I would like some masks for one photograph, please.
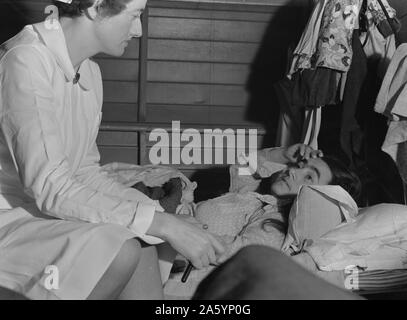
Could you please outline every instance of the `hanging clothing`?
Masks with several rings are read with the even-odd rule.
[[[302,69],[312,69],[312,65],[311,61],[316,51],[323,14],[328,0],[319,0],[316,4],[307,25],[297,46],[294,52],[290,70],[287,76],[291,77],[293,74]]]
[[[312,143],[313,146],[317,146],[317,138],[320,126],[321,116],[321,106],[334,105],[340,102],[339,88],[344,75],[342,71],[346,71],[349,66],[343,66],[351,63],[352,49],[350,45],[353,29],[358,26],[358,17],[360,6],[359,0],[321,1],[316,4],[307,26],[295,51],[289,72],[286,78],[275,85],[282,113],[280,119],[277,145],[286,146],[288,142],[299,142]],[[310,117],[304,117],[305,108],[319,108],[309,112]]]
[[[101,118],[102,98],[102,82],[99,66],[88,59],[81,64],[79,83],[73,84],[75,71],[70,59],[61,24],[55,29],[46,28],[45,22],[27,26],[18,34],[0,47],[0,221],[0,286],[14,290],[32,299],[84,299],[88,297],[127,239],[139,237],[149,243],[158,244],[164,241],[145,234],[150,226],[156,210],[162,210],[159,204],[138,191],[123,185],[101,172],[99,162],[100,156],[95,142]],[[45,280],[48,275],[45,271],[48,265],[55,265],[59,271],[59,290],[47,290]]]
[[[314,150],[318,150],[318,137],[321,125],[321,118],[322,112],[320,107],[318,108],[306,109],[305,114],[304,133],[300,142],[304,144],[308,145],[314,149]]]
[[[297,108],[298,108],[332,105],[339,104],[338,87],[341,77],[341,73],[327,68],[317,68],[313,70],[308,69],[294,74],[291,81],[295,83],[294,84],[292,95],[292,105]]]
[[[296,126],[294,123],[294,121],[285,111],[280,112],[275,146],[290,146],[299,142],[301,138],[301,128]]]
[[[287,78],[286,78],[274,84],[274,86],[277,96],[280,108],[280,116],[277,135],[276,142],[276,146],[288,146],[300,142],[303,130],[304,112],[303,108],[297,108],[293,106],[293,94],[295,82]]]
[[[322,112],[321,107],[317,108],[310,108],[304,109],[304,120],[301,129],[296,130],[293,119],[289,114],[284,112],[280,114],[279,124],[276,141],[277,146],[285,147],[290,146],[297,143],[302,143],[308,145],[317,150],[318,148],[318,136],[321,128]]]
[[[366,28],[365,32],[362,32],[360,38],[363,44],[363,48],[367,58],[370,62],[374,62],[378,64],[377,71],[377,75],[381,82],[384,77],[391,60],[396,50],[396,38],[394,34],[389,35],[385,37],[380,31],[372,13],[372,9],[368,9],[365,13],[365,20]],[[395,14],[395,10],[389,7],[388,10],[391,17]],[[372,4],[374,2],[368,2],[368,4]]]
[[[378,0],[368,0],[367,3],[368,10],[371,14],[373,18],[375,24],[377,25],[386,20],[387,20],[387,18]],[[397,14],[396,10],[390,6],[387,0],[381,0],[382,4],[386,10],[390,18],[396,18],[396,14]]]
[[[377,28],[378,24],[383,22],[387,18],[377,0],[369,0],[365,2],[359,0],[349,1],[319,1],[316,5],[306,29],[295,51],[288,77],[277,83],[276,88],[282,112],[279,125],[278,145],[293,141],[300,142],[309,141],[309,136],[304,135],[304,131],[311,132],[319,127],[311,124],[297,108],[314,107],[342,104],[343,112],[341,123],[341,146],[352,164],[354,155],[361,155],[362,139],[363,135],[355,117],[358,101],[367,72],[367,58],[380,59],[379,73],[383,75],[395,50],[396,45],[394,35],[384,37]],[[368,24],[367,35],[364,49],[359,39],[359,15],[362,9]],[[391,17],[395,17],[396,12],[384,1],[385,7]],[[353,59],[357,60],[354,64]]]
[[[407,182],[407,140],[403,142],[398,144],[397,157],[397,158],[396,162],[398,166],[399,172],[404,182],[404,189],[405,187],[406,188]],[[406,131],[407,129],[407,121],[403,121],[405,129]],[[407,191],[406,189],[405,189],[405,196]],[[404,199],[406,204],[406,199]]]
[[[389,20],[383,10],[383,9],[378,0],[368,0],[367,5],[368,11],[372,17],[374,23],[377,27],[378,31],[381,33],[384,38],[386,38],[391,35],[394,35],[394,30],[399,31],[401,27],[400,23],[396,17],[396,10],[392,8],[389,4],[387,0],[380,0],[387,13]]]
[[[399,151],[399,146],[407,141],[407,120],[403,120],[395,121],[390,121],[387,133],[384,141],[382,146],[382,150],[391,156],[394,161],[399,165],[400,164],[399,160],[402,160],[402,157],[398,155]],[[406,161],[402,161],[404,165]]]
[[[351,40],[353,35],[353,31],[358,28],[359,8],[360,10],[359,0],[339,0],[335,1],[331,1],[327,4],[321,28],[320,37],[317,46],[317,52],[315,66],[330,68],[336,70],[345,72],[348,71],[351,64],[353,52],[352,53]]]
[[[389,118],[389,126],[386,137],[382,146],[382,150],[390,155],[397,164],[403,180],[407,183],[407,164],[405,158],[406,153],[407,131],[407,44],[401,44],[398,48],[389,66],[381,87],[375,106],[375,111],[384,115]]]
[[[386,38],[383,37],[376,27],[371,27],[367,32],[366,36],[361,36],[361,40],[362,44],[366,39],[366,42],[363,48],[367,58],[370,62],[377,61],[378,66],[377,69],[377,76],[381,81],[384,77],[391,60],[396,50],[396,42],[395,37],[396,36],[392,35]],[[367,37],[367,39],[364,38]]]
[[[375,111],[383,114],[391,120],[398,120],[402,117],[407,117],[407,109],[406,105],[407,99],[407,90],[406,86],[407,82],[407,44],[403,44],[398,47],[388,68],[380,89],[375,106]]]
[[[347,72],[350,67],[353,55],[352,48],[352,41],[353,31],[359,28],[359,16],[361,8],[363,4],[363,0],[321,0],[316,5],[310,19],[295,51],[288,76],[290,77],[300,70],[307,69],[314,69],[318,67],[324,67],[343,72]],[[396,10],[391,7],[386,0],[381,0],[391,20],[389,21],[377,0],[367,0],[367,7],[366,13],[377,31],[381,33],[384,38],[394,34],[394,30],[400,30],[400,23],[396,17]],[[393,28],[389,25],[392,24]]]
[[[358,29],[358,22],[359,12],[361,4],[361,0],[332,0],[330,1],[320,1],[317,5],[301,40],[295,51],[293,60],[289,74],[290,76],[296,72],[303,69],[314,69],[318,67],[323,67],[339,71],[345,72],[349,69],[352,58],[352,54],[351,41],[354,29]]]

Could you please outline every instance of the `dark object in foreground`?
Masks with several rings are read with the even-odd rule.
[[[216,269],[203,280],[199,286],[193,298],[195,300],[284,300],[288,299],[301,300],[354,300],[361,299],[359,296],[341,289],[319,278],[295,262],[287,256],[271,248],[264,246],[248,246],[239,251],[236,255]]]
[[[187,281],[191,271],[192,271],[193,267],[192,263],[190,262],[189,261],[188,265],[183,274],[181,281],[184,283]]]
[[[1,287],[0,288],[0,301],[3,300],[29,300],[29,299],[18,293],[8,289]]]

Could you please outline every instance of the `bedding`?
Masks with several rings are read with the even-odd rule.
[[[354,291],[360,294],[370,294],[380,292],[389,292],[407,287],[407,207],[400,205],[384,204],[360,209],[358,213],[353,200],[347,198],[345,191],[334,188],[327,191],[326,186],[321,189],[312,187],[302,188],[298,200],[298,206],[291,210],[292,217],[290,221],[296,230],[295,234],[300,239],[313,239],[306,242],[303,253],[293,256],[293,259],[323,279],[339,287]],[[182,273],[172,274],[164,289],[165,294],[167,299],[189,299],[199,284],[214,267],[203,270],[193,270],[187,283],[181,283]],[[348,272],[348,266],[357,266],[357,283],[349,283],[349,278],[356,275]],[[298,219],[308,218],[304,224],[298,223]],[[325,223],[317,221],[327,216],[329,217]],[[326,193],[330,194],[331,198],[327,197]]]
[[[303,249],[310,254],[316,263],[319,269],[325,271],[344,270],[349,266],[356,266],[368,271],[377,270],[407,269],[407,207],[403,205],[391,204],[383,204],[365,208],[360,210],[358,215],[353,222],[343,223],[309,245]]]
[[[353,291],[358,293],[362,295],[368,295],[382,293],[388,293],[392,292],[403,291],[407,293],[407,270],[403,269],[396,269],[394,270],[386,270],[364,271],[358,273],[357,281],[357,285]]]
[[[228,193],[223,196],[201,202],[196,205],[195,216],[197,220],[207,225],[207,230],[215,235],[224,243],[226,251],[219,261],[222,262],[228,259],[243,247],[253,244],[257,244],[264,245],[280,249],[283,243],[287,227],[287,223],[286,219],[279,209],[279,205],[277,199],[269,195],[263,195],[253,192],[245,193]],[[187,299],[191,298],[200,282],[207,276],[214,267],[210,267],[202,270],[192,270],[186,283],[181,282],[182,273],[172,274],[164,287],[164,292],[166,299]]]
[[[347,270],[331,271],[323,271],[319,270],[315,262],[309,254],[305,253],[302,253],[292,257],[295,261],[316,275],[332,284],[337,286],[343,289],[350,290],[358,294],[369,298],[369,296],[389,293],[404,292],[407,296],[407,269],[363,271],[361,268],[353,267]]]
[[[168,203],[171,211],[175,211],[178,214],[187,214],[192,215],[194,209],[193,205],[194,197],[194,191],[197,186],[197,182],[192,182],[183,174],[177,169],[165,166],[153,165],[146,165],[142,166],[117,162],[102,165],[102,170],[107,176],[128,187],[134,187],[147,194],[151,197],[154,192],[154,188],[161,187],[165,188],[165,185],[177,178],[181,180],[182,187],[182,191],[180,203],[174,210],[172,202]]]
[[[299,194],[297,203],[290,212],[291,226],[292,233],[287,234],[287,217],[284,213],[283,207],[288,203],[281,201],[270,195],[263,195],[253,192],[230,192],[220,197],[201,202],[196,205],[195,214],[197,220],[207,225],[207,230],[219,237],[225,245],[226,252],[219,262],[225,261],[242,248],[253,244],[266,246],[281,250],[283,246],[284,239],[289,239],[291,244],[297,239],[315,239],[338,225],[343,221],[349,221],[357,212],[357,207],[353,200],[346,191],[339,187],[333,186],[302,187]],[[193,270],[185,284],[181,282],[182,273],[172,274],[164,287],[164,293],[167,299],[189,299],[193,294],[199,283],[214,267],[201,270]],[[287,253],[291,253],[290,247],[286,249]],[[273,171],[273,167],[269,167],[269,171]]]

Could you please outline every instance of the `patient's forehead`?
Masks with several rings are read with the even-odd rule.
[[[332,181],[333,177],[332,171],[331,170],[327,163],[320,158],[310,158],[306,162],[305,161],[303,166],[306,167],[311,168],[311,169],[316,171],[319,178],[319,184],[323,185],[328,184]]]

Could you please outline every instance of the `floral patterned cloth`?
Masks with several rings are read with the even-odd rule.
[[[316,23],[320,23],[320,28],[315,50],[313,54],[299,52],[299,50],[304,45],[300,43],[295,51],[291,72],[291,75],[301,69],[314,69],[318,67],[324,67],[339,71],[347,72],[350,66],[352,58],[352,38],[353,30],[358,27],[358,19],[361,0],[325,0],[325,7],[321,17],[317,18]],[[304,32],[315,32],[314,28],[313,30],[307,30]]]
[[[379,24],[387,19],[385,14],[382,9],[378,1],[379,0],[372,0],[368,1],[368,10],[372,16],[374,21],[376,25]],[[396,10],[392,8],[389,4],[387,0],[381,0],[381,1],[383,5],[386,9],[390,18],[395,18],[396,16]]]
[[[346,71],[349,69],[352,59],[353,52],[352,49],[352,39],[353,31],[357,25],[359,13],[359,0],[338,0],[336,1],[331,1],[327,4],[321,26],[321,30],[317,47],[317,52],[312,63],[315,67],[325,67],[341,71]]]

